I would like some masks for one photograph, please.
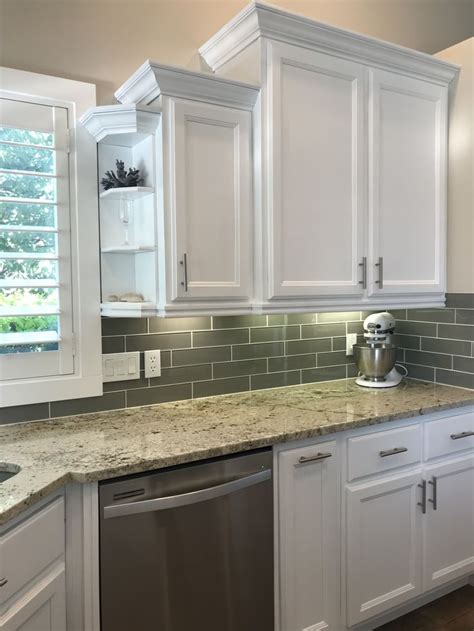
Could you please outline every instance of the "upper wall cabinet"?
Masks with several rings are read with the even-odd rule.
[[[134,215],[130,221],[133,239],[134,261],[124,249],[130,238],[126,236],[121,252],[112,256],[108,245],[114,230],[119,231],[124,209],[116,209],[115,229],[110,222],[105,229],[102,216],[103,292],[115,295],[132,291],[142,294],[145,302],[132,304],[127,315],[149,315],[148,305],[161,315],[192,315],[202,313],[245,313],[250,311],[253,296],[252,241],[252,150],[251,146],[252,112],[259,91],[255,87],[202,74],[146,62],[115,94],[124,104],[108,107],[110,122],[114,111],[132,109],[155,112],[156,130],[150,130],[149,139],[137,138],[132,142],[133,147],[143,146],[150,153],[127,151],[125,156],[146,174],[145,184],[151,195],[146,208],[135,208],[127,212]],[[101,162],[102,172],[123,154],[114,140],[113,150],[106,150],[107,160]],[[102,311],[107,315],[124,314],[124,305],[107,302]],[[96,108],[83,120],[94,134],[93,120],[106,113]],[[111,189],[102,196],[121,199],[121,189]],[[109,211],[101,203],[101,215]],[[95,133],[102,145],[105,140]],[[142,237],[138,237],[139,221]],[[145,215],[148,206],[152,215]]]
[[[272,42],[269,46],[268,82],[271,87],[263,106],[265,144],[268,148],[265,172],[268,184],[264,229],[266,252],[265,267],[268,272],[268,286],[264,288],[264,296],[269,299],[304,299],[329,296],[345,296],[361,299],[363,292],[358,264],[364,255],[365,246],[364,237],[366,198],[365,185],[365,160],[366,152],[364,140],[365,70],[362,66],[343,59],[291,45]]]
[[[440,306],[444,304],[446,255],[446,153],[448,85],[457,73],[457,67],[427,55],[326,25],[254,1],[199,49],[210,69],[222,76],[259,82],[263,89],[254,115],[256,212],[255,271],[256,287],[255,308],[268,312],[403,306]]]
[[[369,107],[369,224],[370,294],[378,297],[401,294],[441,294],[445,292],[446,202],[446,160],[447,90],[444,86],[386,71],[374,69],[370,71]]]

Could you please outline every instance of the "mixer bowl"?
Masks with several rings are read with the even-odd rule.
[[[396,347],[391,345],[383,344],[372,345],[362,344],[357,344],[353,346],[354,357],[356,364],[359,370],[365,377],[369,381],[384,381],[385,377],[394,367],[396,360]]]

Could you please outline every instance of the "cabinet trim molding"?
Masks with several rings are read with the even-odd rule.
[[[149,107],[145,105],[127,104],[113,104],[115,105],[98,106],[90,109],[80,118],[79,122],[91,135],[98,143],[108,136],[122,134],[131,134],[135,133],[145,135],[154,134],[158,126],[160,118],[160,110],[156,107]],[[122,146],[131,146],[131,140],[121,138],[115,142],[109,138],[108,144],[116,144]]]
[[[259,38],[263,37],[324,51],[332,50],[353,60],[379,67],[388,67],[403,74],[420,75],[440,84],[446,84],[452,81],[459,69],[457,65],[436,59],[427,54],[350,31],[325,24],[306,17],[255,1],[253,1],[223,27],[211,38],[199,48],[199,53],[211,69],[215,72]]]
[[[124,104],[136,103],[148,105],[162,95],[195,100],[247,110],[251,110],[255,104],[259,91],[259,87],[214,76],[209,73],[194,72],[187,69],[164,65],[147,59],[115,93],[117,100]]]

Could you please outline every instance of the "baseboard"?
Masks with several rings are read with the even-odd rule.
[[[397,608],[391,610],[369,621],[350,627],[351,631],[372,631],[382,625],[386,624],[439,598],[468,584],[474,585],[474,575],[458,579],[422,595]]]

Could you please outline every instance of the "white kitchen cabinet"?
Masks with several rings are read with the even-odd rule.
[[[369,73],[369,237],[368,268],[369,294],[380,297],[401,294],[438,294],[440,301],[446,289],[445,280],[447,157],[447,108],[448,90],[446,86],[373,68]]]
[[[346,487],[346,539],[347,619],[350,626],[404,603],[422,593],[422,526],[420,515],[422,473],[421,467],[413,471],[391,475],[385,478]]]
[[[330,55],[273,41],[268,48],[269,59],[267,81],[270,86],[263,117],[267,119],[264,144],[269,147],[264,175],[268,183],[268,211],[265,215],[264,232],[267,237],[266,260],[269,284],[266,299],[296,299],[330,296],[350,296],[357,300],[363,295],[359,265],[365,252],[366,164],[365,124],[366,72],[363,65]]]
[[[0,631],[66,631],[65,558],[65,539],[64,500],[62,496],[56,496],[34,511],[29,511],[26,517],[20,517],[0,529]]]
[[[60,572],[54,572],[44,578],[17,603],[10,608],[4,616],[0,616],[0,630],[5,631],[66,631],[65,571],[61,570]]]
[[[257,87],[147,61],[115,94],[122,105],[93,109],[82,118],[83,122],[100,143],[114,146],[107,156],[109,165],[113,155],[119,154],[117,146],[130,138],[116,123],[118,112],[128,110],[155,114],[155,128],[144,141],[134,128],[137,146],[150,150],[146,156],[143,150],[134,161],[145,173],[151,194],[146,203],[151,214],[136,211],[134,221],[147,217],[148,224],[142,222],[141,239],[137,241],[133,256],[114,245],[117,240],[112,234],[121,226],[102,226],[103,242],[113,241],[112,247],[103,248],[103,277],[115,279],[117,283],[105,282],[108,293],[119,293],[126,279],[132,275],[130,286],[144,295],[145,302],[135,315],[149,315],[153,310],[161,315],[193,315],[201,313],[246,313],[252,310],[253,291],[252,240],[253,234],[252,135],[252,110],[259,92]],[[123,305],[107,305],[106,315],[126,315]],[[120,197],[120,188],[114,193]]]
[[[278,491],[278,570],[279,582],[277,603],[278,609],[279,631],[298,631],[324,629],[338,631],[340,615],[340,563],[339,494],[340,464],[336,440],[278,451],[277,459]]]
[[[258,2],[247,7],[199,49],[202,56],[211,69],[221,76],[256,81],[263,87],[254,118],[256,179],[255,308],[264,312],[282,311],[338,310],[417,306],[443,306],[444,300],[446,267],[446,152],[448,87],[459,68],[424,54],[329,26]]]
[[[164,156],[173,156],[173,166],[163,164],[163,198],[159,201],[164,221],[160,235],[160,249],[165,255],[160,259],[164,273],[161,277],[161,308],[165,310],[202,308],[206,302],[213,302],[219,310],[219,303],[227,301],[238,309],[241,301],[247,309],[252,297],[252,271],[251,222],[252,218],[251,139],[251,112],[239,109],[181,99],[168,98],[163,104],[164,117],[173,122],[163,132]],[[212,310],[212,304],[208,304],[208,309]]]
[[[474,573],[474,452],[463,457],[427,466],[424,470],[424,477],[428,483],[427,491],[428,495],[427,513],[424,520],[424,549],[423,553],[424,589],[429,590],[469,573]]]

